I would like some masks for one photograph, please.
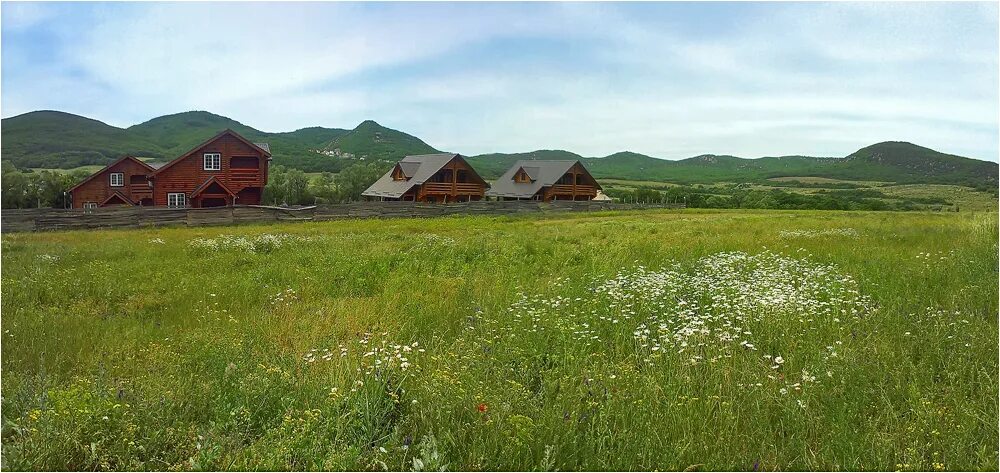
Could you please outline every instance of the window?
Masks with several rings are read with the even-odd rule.
[[[124,173],[110,173],[110,186],[115,187],[120,187],[124,186]]]
[[[97,203],[95,202],[84,202],[83,204],[83,208],[87,210],[93,209],[97,208]]]
[[[526,172],[522,168],[514,175],[514,181],[518,183],[529,183],[531,179]]]
[[[167,203],[168,207],[186,207],[185,197],[185,193],[167,193]]]
[[[221,153],[204,153],[204,170],[221,170]]]

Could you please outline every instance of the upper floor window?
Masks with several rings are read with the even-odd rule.
[[[124,173],[110,173],[110,186],[115,187],[120,187],[124,186]]]
[[[97,207],[97,203],[95,202],[84,202],[83,204],[83,208],[87,210],[96,209]]]
[[[529,183],[531,180],[527,173],[521,168],[514,176],[514,181],[518,183]]]
[[[392,176],[393,180],[398,181],[407,180],[407,178],[404,174],[402,170],[399,166],[396,166],[392,172]]]
[[[214,171],[221,170],[221,153],[205,153],[203,159],[204,165],[203,169],[205,170]]]

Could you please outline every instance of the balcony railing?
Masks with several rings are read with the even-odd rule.
[[[153,190],[148,184],[144,183],[140,184],[129,184],[129,193],[134,197],[142,198],[145,197],[151,197]]]
[[[424,183],[421,189],[422,194],[440,194],[463,195],[472,195],[481,194],[486,190],[482,184],[470,183]]]
[[[229,178],[232,182],[244,185],[257,185],[260,183],[262,175],[259,169],[231,169]]]
[[[552,185],[549,194],[568,195],[596,195],[596,189],[594,186],[582,185]]]

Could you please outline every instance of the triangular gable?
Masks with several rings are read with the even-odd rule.
[[[216,185],[222,189],[225,193],[231,196],[237,195],[231,191],[214,176],[211,177],[195,189],[191,194],[191,199],[199,195],[208,189],[212,184]]]
[[[231,136],[262,153],[266,158],[270,159],[271,155],[270,151],[246,139],[231,129],[227,129],[191,149],[181,156],[169,162],[155,171],[152,176],[159,174],[165,170],[191,156],[202,148],[227,135]]]
[[[109,204],[118,204],[118,203],[131,206],[136,205],[131,200],[119,192],[115,191],[106,199],[99,206],[105,206]],[[114,200],[118,200],[120,202],[114,202]]]
[[[406,166],[411,168],[410,173],[407,173],[402,163],[397,163],[394,167],[391,173],[392,179],[396,181],[407,180],[411,178],[416,167],[412,166]]]
[[[453,160],[459,160],[460,162],[465,164],[467,172],[469,172],[469,177],[473,180],[488,187],[489,185],[486,180],[481,177],[475,169],[466,161],[462,155],[456,154]],[[450,164],[451,160],[449,162],[445,164]]]
[[[580,161],[576,161],[574,165],[578,167],[582,172],[582,174],[586,175],[593,184],[596,189],[601,190],[603,189],[597,180],[593,177],[589,171]],[[572,170],[572,165],[571,168]]]
[[[537,176],[538,168],[527,168],[522,166],[515,172],[512,178],[515,182],[532,182],[536,180]],[[528,169],[534,170],[534,173],[529,172]]]
[[[79,183],[67,190],[67,192],[71,192],[104,173],[108,171],[115,166],[126,160],[131,160],[146,168],[146,169],[151,172],[156,170],[154,168],[142,161],[132,156],[128,155],[122,157],[89,176]]]

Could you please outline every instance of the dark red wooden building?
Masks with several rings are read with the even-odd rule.
[[[90,208],[114,206],[153,205],[153,189],[147,175],[154,172],[154,168],[132,156],[125,156],[93,174],[69,190],[74,208]]]
[[[210,207],[240,204],[249,205],[260,204],[263,190],[268,178],[268,165],[271,158],[269,147],[266,143],[253,143],[231,130],[227,129],[179,157],[156,169],[133,157],[124,157],[91,176],[70,190],[74,208],[90,208],[117,205],[128,205],[186,207]]]
[[[268,166],[271,156],[268,145],[252,143],[235,132],[227,129],[219,134],[149,174],[153,188],[153,204],[158,206],[187,207],[213,207],[237,204],[248,205],[260,204],[263,190],[267,182]]]

